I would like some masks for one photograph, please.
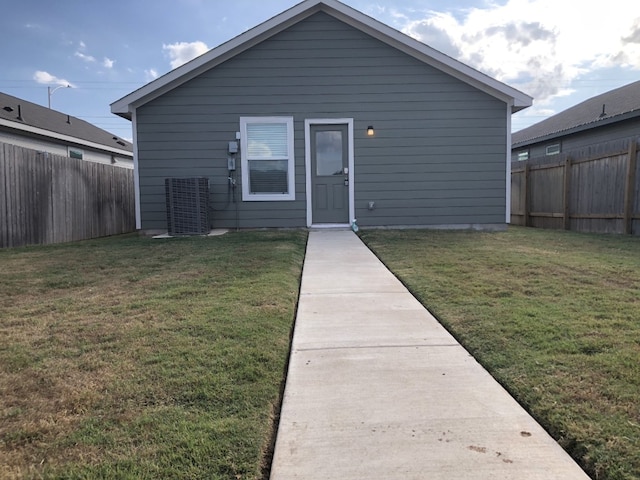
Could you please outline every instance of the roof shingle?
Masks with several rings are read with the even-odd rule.
[[[52,109],[0,92],[0,119],[12,122],[11,128],[20,129],[21,126],[29,126],[55,133],[77,138],[82,141],[92,142],[113,149],[119,149],[129,152],[133,151],[131,143],[95,126],[88,122]]]
[[[566,134],[569,130],[594,128],[605,122],[609,123],[630,116],[640,115],[640,80],[591,98],[531,126],[512,134],[512,143],[514,147],[522,146],[543,138],[549,139]]]

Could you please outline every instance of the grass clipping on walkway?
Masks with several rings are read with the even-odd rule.
[[[640,239],[621,236],[600,236],[510,227],[507,232],[494,233],[461,231],[365,231],[361,236],[386,264],[492,374],[500,381],[569,452],[594,479],[640,479]]]
[[[0,478],[173,478],[254,479],[262,477],[287,358],[306,240],[305,232],[249,232],[228,234],[220,237],[159,240],[129,236],[45,247],[0,250]]]

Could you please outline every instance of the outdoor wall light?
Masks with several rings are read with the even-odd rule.
[[[368,126],[367,129],[367,136],[374,136],[375,133],[374,128],[373,126]]]

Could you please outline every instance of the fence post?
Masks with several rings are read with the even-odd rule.
[[[524,199],[523,202],[524,226],[530,226],[530,169],[529,162],[527,159],[524,169],[523,194]]]
[[[634,201],[635,197],[637,158],[637,142],[635,138],[630,142],[628,156],[628,166],[626,178],[624,205],[624,234],[632,234],[633,215]]]
[[[563,227],[566,231],[570,229],[570,197],[571,177],[571,173],[572,159],[568,156],[565,161],[564,168],[564,174],[563,197]]]

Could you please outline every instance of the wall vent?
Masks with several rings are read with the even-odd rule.
[[[190,178],[165,178],[166,205],[168,233],[172,235],[200,235],[209,233],[208,205],[209,197],[209,180],[204,177],[194,177]]]

